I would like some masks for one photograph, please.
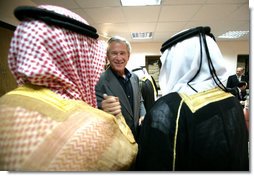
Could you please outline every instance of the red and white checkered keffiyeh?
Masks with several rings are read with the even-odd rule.
[[[25,20],[18,25],[12,39],[8,57],[9,66],[19,85],[27,83],[46,87],[65,98],[78,100],[82,100],[96,108],[96,104],[95,86],[104,67],[106,54],[105,44],[103,42],[63,28],[55,26],[50,26],[41,21],[35,20]],[[45,6],[38,6],[45,9],[52,10],[63,15],[73,18],[83,23],[87,24],[86,21],[76,14],[66,9],[60,7],[43,5]]]

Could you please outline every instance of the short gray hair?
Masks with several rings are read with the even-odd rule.
[[[110,38],[107,43],[108,45],[107,50],[107,54],[109,50],[109,46],[112,42],[116,42],[123,43],[127,46],[127,49],[130,56],[131,50],[131,46],[129,42],[129,40],[128,42],[125,38],[118,36],[114,36]]]

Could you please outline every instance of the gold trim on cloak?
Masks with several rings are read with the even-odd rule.
[[[224,91],[219,88],[215,88],[202,92],[192,95],[187,95],[183,93],[180,93],[180,95],[181,97],[193,113],[197,111],[199,109],[203,107],[208,104],[225,99],[234,96],[230,93],[228,93]]]
[[[182,99],[178,108],[177,116],[176,121],[176,128],[174,138],[173,158],[173,163],[172,168],[174,172],[175,170],[176,153],[177,137],[179,125],[179,121],[182,105],[184,101],[193,113],[197,111],[199,109],[210,103],[222,100],[233,96],[232,94],[224,92],[224,91],[219,88],[215,88],[207,91],[202,92],[192,95],[187,95],[182,93],[178,94],[180,95]]]

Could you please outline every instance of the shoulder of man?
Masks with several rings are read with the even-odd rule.
[[[100,80],[105,78],[105,71],[101,73],[100,76]]]
[[[229,78],[232,78],[237,76],[234,74],[232,75],[230,75]]]
[[[237,77],[236,75],[230,75],[228,78],[228,80],[232,81],[238,78]]]
[[[132,80],[133,79],[139,80],[139,79],[138,75],[132,72],[131,73]]]
[[[100,85],[105,83],[107,81],[110,76],[107,74],[109,74],[107,70],[101,73],[98,81],[96,85]]]
[[[112,74],[113,76],[113,73],[111,69],[107,69],[103,72],[102,73],[100,77],[107,77],[111,75]]]

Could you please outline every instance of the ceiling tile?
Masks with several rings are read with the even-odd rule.
[[[179,31],[184,28],[184,27],[186,23],[187,22],[172,22],[168,23],[164,22],[160,22],[157,24],[156,31],[156,32],[160,32],[175,31]]]
[[[129,29],[127,24],[125,23],[103,23],[105,24],[100,24],[98,25],[101,30],[102,33],[116,33],[120,31],[123,32],[129,32]]]
[[[156,23],[130,23],[129,25],[128,23],[129,30],[132,32],[151,32],[155,31],[156,25]]]
[[[79,7],[75,2],[76,1],[70,0],[30,0],[36,4],[44,4],[51,5],[55,5],[63,7],[66,7],[70,9],[76,8],[80,8]]]
[[[208,0],[163,0],[162,3],[164,5],[180,5],[178,4],[184,5],[182,4],[187,5],[193,4],[191,5],[196,4],[203,4]]]
[[[218,5],[210,4],[209,5],[201,6],[203,7],[199,10],[198,11],[192,19],[193,20],[207,20],[205,21],[214,20],[222,20],[226,18],[224,17],[227,17],[236,10],[237,6],[238,5],[233,4],[221,5],[222,4]]]
[[[120,4],[120,0],[75,0],[77,4],[83,8],[87,8],[102,7],[114,7],[122,5]]]
[[[106,7],[104,8],[95,8],[87,9],[85,10],[89,16],[93,19],[95,23],[119,23],[127,21],[123,13],[121,8],[119,7],[110,8],[112,7]]]
[[[207,0],[207,2],[205,3],[210,4],[226,4],[227,2],[227,4],[242,3],[248,3],[248,0]]]
[[[229,15],[228,18],[232,20],[249,20],[250,18],[249,19],[250,14],[250,10],[248,4],[244,4],[246,5],[240,5],[236,7],[236,10]]]
[[[158,19],[159,14],[160,10],[160,6],[147,6],[143,7],[125,7],[123,8],[123,12],[125,16],[127,21],[130,22],[156,22]]]
[[[187,5],[189,6],[183,5],[176,5],[172,6],[162,6],[161,12],[159,18],[159,22],[163,22],[172,21],[172,22],[179,21],[188,21],[193,16],[194,16],[197,11],[201,6],[202,5]]]

